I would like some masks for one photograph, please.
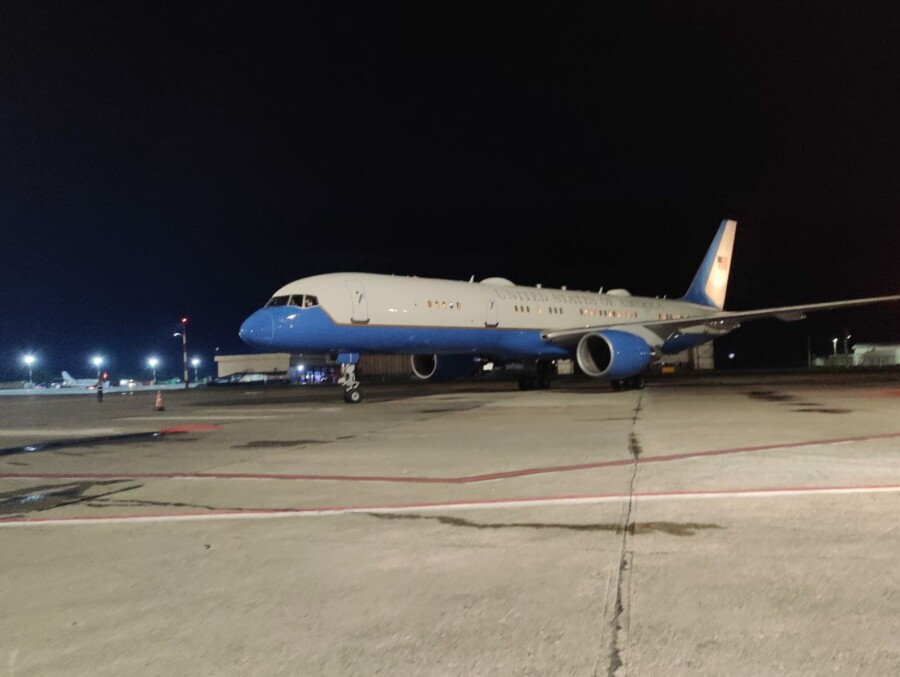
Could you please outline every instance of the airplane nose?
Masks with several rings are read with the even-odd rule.
[[[274,334],[274,323],[272,318],[269,314],[258,311],[245,320],[239,331],[239,336],[241,340],[250,345],[264,348],[270,346],[273,340]]]

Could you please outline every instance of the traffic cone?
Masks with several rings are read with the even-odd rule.
[[[157,411],[165,411],[161,390],[159,390],[156,395],[155,405],[154,410]]]

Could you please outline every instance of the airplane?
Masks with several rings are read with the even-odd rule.
[[[70,373],[66,371],[61,371],[62,381],[60,386],[65,388],[72,387],[79,387],[92,389],[96,387],[98,382],[97,378],[79,379],[72,377]],[[103,384],[105,388],[109,388],[109,382],[107,379]]]
[[[741,322],[772,317],[787,321],[802,320],[807,312],[900,300],[899,295],[729,312],[724,307],[737,221],[724,219],[685,295],[678,299],[638,297],[621,288],[597,292],[519,286],[504,278],[462,281],[357,273],[322,274],[297,280],[279,288],[265,306],[247,317],[238,334],[245,343],[258,349],[331,354],[340,367],[345,402],[357,403],[363,399],[354,370],[360,354],[411,354],[412,373],[421,380],[447,380],[472,374],[478,358],[524,363],[518,386],[523,390],[549,388],[552,360],[572,358],[586,375],[610,382],[614,389],[643,388],[646,367],[663,357],[716,339],[738,328]]]

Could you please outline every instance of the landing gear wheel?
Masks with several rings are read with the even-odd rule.
[[[534,388],[534,376],[530,374],[524,373],[520,375],[518,384],[519,390],[525,391],[530,390]]]
[[[355,376],[355,364],[341,364],[341,376],[337,382],[345,387],[344,400],[346,403],[353,404],[359,403],[362,399],[362,394],[359,390],[359,382]]]
[[[610,383],[613,390],[617,392],[621,391],[623,388],[623,381],[621,380],[615,379],[617,380],[612,380]]]
[[[637,389],[642,390],[645,386],[645,378],[641,375],[636,375],[630,379],[631,383],[630,384],[633,389]]]

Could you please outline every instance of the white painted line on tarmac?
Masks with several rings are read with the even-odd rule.
[[[607,495],[585,496],[539,497],[534,498],[394,505],[317,508],[273,509],[144,515],[118,515],[83,517],[43,518],[22,518],[0,521],[0,527],[57,526],[138,523],[264,519],[292,517],[317,517],[365,513],[401,513],[458,510],[478,510],[505,509],[540,506],[591,505],[621,502],[629,498],[629,494],[608,494]],[[634,494],[633,499],[639,502],[648,501],[817,496],[890,493],[900,493],[900,485],[878,486],[811,487],[713,491],[641,493]]]

